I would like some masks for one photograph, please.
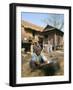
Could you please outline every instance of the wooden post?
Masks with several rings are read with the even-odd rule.
[[[33,44],[31,44],[31,56],[33,53]]]
[[[57,42],[56,39],[56,34],[55,32],[54,39],[54,52],[56,49]]]

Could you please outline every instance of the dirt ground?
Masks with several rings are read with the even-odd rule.
[[[32,70],[30,67],[29,63],[31,59],[31,54],[29,53],[26,54],[22,53],[21,56],[22,54],[21,65],[21,77],[29,77],[42,76],[47,76],[45,73],[46,72],[40,69]],[[48,59],[48,60],[52,60],[50,59],[55,60],[58,62],[60,68],[57,70],[56,71],[54,74],[48,74],[48,76],[57,76],[57,75],[61,76],[59,75],[64,75],[64,51],[56,51],[49,53],[50,54],[44,53],[45,55]],[[49,69],[47,72],[50,73]]]

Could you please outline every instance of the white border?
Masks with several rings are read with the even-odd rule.
[[[69,47],[69,12],[66,8],[65,10],[61,9],[54,9],[44,8],[40,8],[26,7],[21,7],[17,6],[16,9],[16,49],[17,47],[16,52],[16,83],[19,84],[31,83],[44,82],[51,82],[64,81],[68,81],[69,79],[69,49],[68,51]],[[27,77],[21,78],[21,12],[31,12],[46,13],[51,13],[64,14],[64,76],[50,76],[46,77],[48,76],[40,77]]]

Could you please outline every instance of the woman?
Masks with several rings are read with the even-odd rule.
[[[42,66],[44,64],[48,63],[48,62],[45,56],[41,54],[41,47],[39,46],[35,46],[34,48],[34,52],[31,59],[30,64],[31,68],[38,68]]]

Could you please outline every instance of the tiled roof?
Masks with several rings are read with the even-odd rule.
[[[47,25],[43,30],[43,32],[44,32],[48,31],[46,32],[53,30],[60,31],[58,32],[65,33],[63,32],[59,29],[49,25]]]

